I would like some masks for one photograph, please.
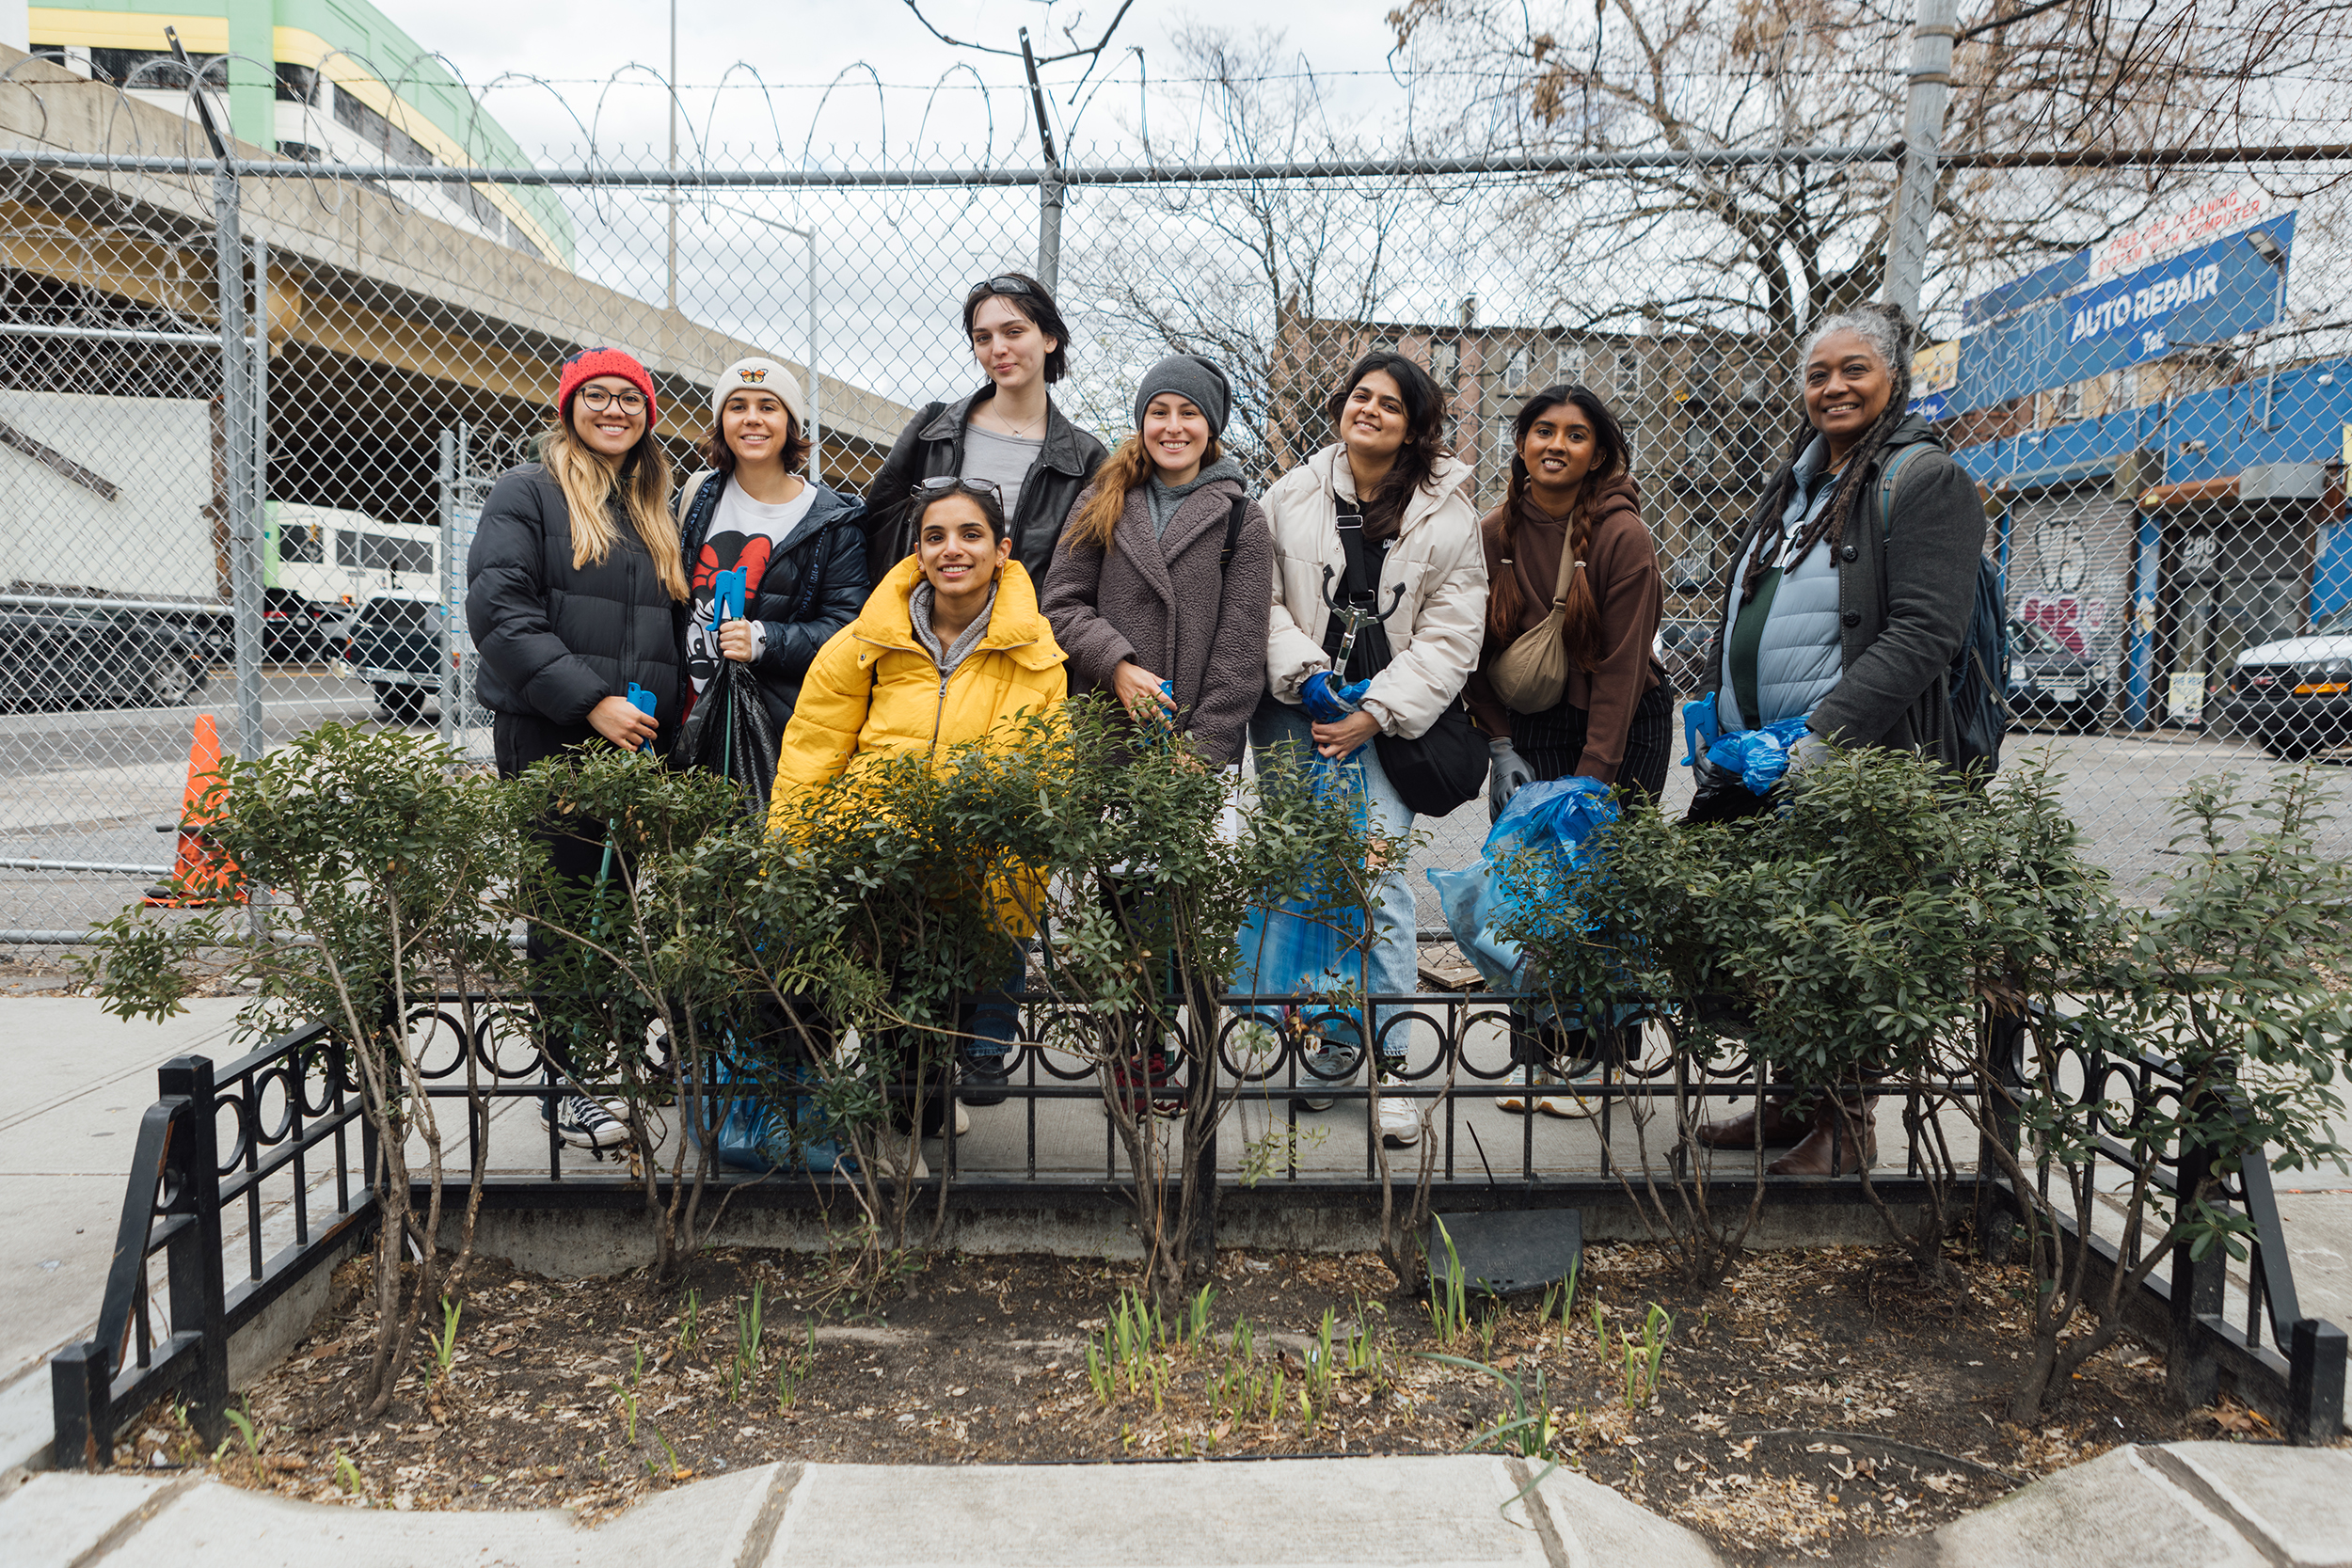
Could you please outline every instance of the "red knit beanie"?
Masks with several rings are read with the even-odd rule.
[[[655,389],[649,373],[637,359],[622,350],[600,346],[581,351],[563,362],[558,396],[559,417],[568,424],[573,396],[584,383],[600,376],[616,376],[627,380],[640,390],[645,401],[645,412],[649,429],[657,419]]]

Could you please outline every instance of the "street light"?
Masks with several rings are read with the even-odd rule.
[[[712,200],[707,203],[803,240],[808,247],[805,339],[807,346],[805,359],[809,413],[810,475],[821,483],[821,390],[818,364],[820,348],[818,308],[818,261],[817,238],[814,232],[766,216],[730,202]]]
[[[2274,238],[2265,229],[2253,229],[2244,236],[2246,242],[2264,261],[2276,268],[2284,269],[2286,260],[2285,253]]]

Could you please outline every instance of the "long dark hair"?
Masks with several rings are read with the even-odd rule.
[[[1907,417],[1913,324],[1899,305],[1865,305],[1822,320],[1808,333],[1797,360],[1800,387],[1812,350],[1827,338],[1840,332],[1853,332],[1884,360],[1889,373],[1889,395],[1885,407],[1851,451],[1831,501],[1799,538],[1794,553],[1799,561],[1826,539],[1834,549],[1840,543],[1860,494],[1864,475],[1872,468],[1895,428]],[[1819,434],[1808,423],[1797,436],[1781,481],[1765,499],[1757,536],[1739,581],[1739,604],[1752,601],[1787,538],[1783,518],[1797,484],[1792,466]]]
[[[1601,489],[1629,473],[1629,448],[1620,424],[1598,395],[1581,384],[1554,385],[1532,395],[1515,417],[1508,489],[1497,525],[1501,556],[1516,562],[1518,534],[1531,476],[1519,451],[1537,420],[1555,407],[1572,405],[1586,418],[1594,432],[1596,453],[1572,505],[1565,546],[1580,564],[1568,582],[1563,637],[1569,658],[1578,668],[1592,670],[1601,657],[1599,611],[1588,572],[1580,565],[1587,559],[1595,521],[1593,505]],[[1487,620],[1488,638],[1505,646],[1517,635],[1525,594],[1516,566],[1490,578]]]
[[[1388,373],[1396,384],[1406,413],[1406,436],[1391,470],[1373,497],[1361,498],[1368,531],[1375,538],[1392,533],[1401,523],[1407,499],[1414,488],[1430,486],[1438,462],[1452,454],[1443,436],[1444,396],[1427,371],[1411,359],[1391,351],[1373,351],[1357,361],[1325,406],[1327,415],[1337,427],[1351,394],[1365,377],[1376,372]]]

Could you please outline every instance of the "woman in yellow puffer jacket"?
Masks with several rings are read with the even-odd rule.
[[[1019,715],[1057,705],[1066,698],[1065,655],[1056,641],[1025,569],[1010,557],[1010,541],[996,489],[987,482],[943,476],[914,486],[907,523],[916,551],[886,574],[855,620],[825,644],[811,666],[782,743],[771,808],[771,830],[787,832],[801,800],[840,780],[861,754],[933,753],[982,738]],[[1002,1103],[1009,1074],[1005,1058],[1017,1024],[1012,1002],[999,991],[976,997],[963,1053],[963,1101],[976,1106]],[[1026,937],[1030,919],[1023,901],[999,889],[998,906],[1016,935]]]

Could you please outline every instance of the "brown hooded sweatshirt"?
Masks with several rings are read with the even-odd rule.
[[[1597,518],[1583,565],[1599,610],[1600,653],[1597,667],[1588,672],[1570,663],[1564,700],[1588,713],[1587,742],[1574,772],[1615,784],[1634,708],[1659,677],[1651,655],[1662,610],[1662,581],[1652,539],[1640,516],[1638,488],[1629,476],[1604,485],[1593,501]],[[1513,558],[1506,565],[1501,507],[1481,519],[1481,534],[1490,581],[1507,571],[1516,573],[1522,598],[1515,635],[1534,629],[1549,615],[1568,526],[1525,501]],[[1473,715],[1490,738],[1511,737],[1511,716],[1487,681],[1486,669],[1509,644],[1488,636],[1465,694]]]

